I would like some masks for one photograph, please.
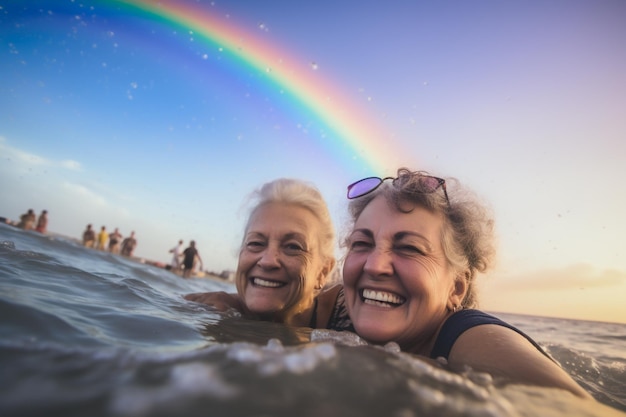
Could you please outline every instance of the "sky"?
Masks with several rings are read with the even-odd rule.
[[[481,308],[490,311],[626,323],[626,220],[626,47],[626,2],[615,0],[411,1],[210,1],[86,0],[0,1],[0,216],[16,219],[29,208],[49,211],[49,231],[79,238],[87,224],[119,229],[125,237],[134,229],[138,240],[136,256],[169,263],[169,250],[180,240],[195,240],[208,271],[234,270],[250,193],[265,182],[281,177],[300,178],[315,183],[327,200],[340,238],[346,232],[346,185],[365,176],[392,176],[400,166],[457,179],[487,203],[495,215],[499,257],[495,269],[480,278]]]

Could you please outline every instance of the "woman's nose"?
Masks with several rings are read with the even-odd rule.
[[[275,248],[268,246],[261,254],[261,256],[257,262],[259,266],[265,269],[275,268],[280,266],[279,257],[279,251]]]
[[[393,266],[392,259],[390,251],[380,247],[376,247],[373,251],[370,252],[365,263],[364,267],[364,271],[373,277],[389,275],[393,274]]]

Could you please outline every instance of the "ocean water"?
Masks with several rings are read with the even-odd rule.
[[[221,314],[206,306],[186,301],[181,296],[194,291],[234,290],[232,284],[211,279],[185,280],[165,270],[107,253],[86,249],[70,240],[23,231],[0,223],[0,416],[396,416],[626,416],[626,325],[493,313],[523,329],[548,350],[599,402],[586,402],[558,390],[512,385],[499,386],[486,374],[471,372],[454,374],[432,363],[401,352],[393,344],[383,347],[369,346],[354,335],[248,321],[231,314]]]

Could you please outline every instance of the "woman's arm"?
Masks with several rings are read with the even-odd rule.
[[[210,305],[220,311],[226,311],[230,309],[234,309],[243,313],[243,309],[241,301],[237,294],[231,294],[221,291],[219,292],[193,293],[185,295],[184,298],[187,300]]]
[[[509,328],[492,324],[486,324],[471,328],[460,335],[452,347],[448,360],[449,367],[456,371],[463,371],[467,365],[475,371],[487,372],[495,377],[501,377],[514,383],[559,388],[567,390],[580,397],[588,399],[593,398],[580,386],[557,364],[541,352],[522,336]]]

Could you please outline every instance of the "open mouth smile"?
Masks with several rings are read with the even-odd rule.
[[[286,283],[281,282],[277,281],[264,279],[256,277],[251,278],[251,284],[257,287],[270,288],[277,288],[282,287],[286,285]]]
[[[362,289],[360,292],[361,299],[363,303],[382,307],[391,308],[397,307],[405,303],[406,300],[404,298],[392,293],[383,291],[377,291],[369,289]]]

